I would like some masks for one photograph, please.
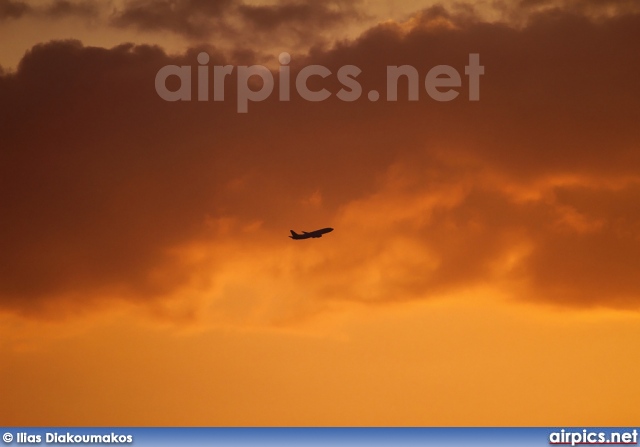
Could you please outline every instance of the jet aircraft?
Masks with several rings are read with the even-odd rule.
[[[299,240],[313,238],[318,238],[322,237],[322,235],[333,231],[333,228],[325,228],[317,230],[311,232],[307,232],[303,231],[301,235],[297,233],[290,229],[291,235],[289,237],[295,240]]]

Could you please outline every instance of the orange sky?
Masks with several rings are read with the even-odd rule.
[[[358,1],[122,0],[110,2],[0,0],[0,270],[0,425],[637,425],[640,366],[640,127],[640,8],[629,2],[579,0],[457,3]],[[408,102],[402,81],[399,101],[340,100],[277,102],[277,94],[237,114],[235,81],[227,85],[224,102],[165,102],[154,92],[155,73],[166,64],[194,65],[202,49],[211,55],[210,65],[275,64],[279,51],[291,52],[293,77],[302,67],[320,63],[335,73],[345,64],[359,66],[362,89],[384,91],[386,65],[413,65],[423,78],[434,65],[449,64],[462,73],[471,53],[478,53],[483,67],[480,101],[469,101],[465,76],[457,100],[437,103],[421,88],[419,101]],[[336,230],[318,240],[292,241],[288,232],[328,227]],[[323,86],[335,93],[341,86],[328,77]]]

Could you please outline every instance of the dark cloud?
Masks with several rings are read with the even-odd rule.
[[[122,9],[116,12],[111,19],[114,26],[125,27],[132,26],[144,30],[158,31],[166,30],[192,37],[198,38],[208,36],[217,28],[225,26],[223,15],[233,4],[235,0],[128,0]]]
[[[2,235],[6,250],[3,258],[2,295],[11,300],[31,300],[72,290],[124,294],[132,288],[146,295],[148,268],[163,257],[163,247],[177,241],[174,229],[189,227],[185,220],[191,220],[205,189],[196,187],[197,179],[175,178],[174,168],[191,166],[193,153],[182,153],[182,145],[166,120],[158,129],[157,113],[148,107],[155,102],[152,79],[161,64],[170,62],[159,49],[125,46],[112,49],[84,48],[77,42],[60,42],[36,47],[25,56],[16,73],[2,79],[2,97],[14,106],[2,116],[10,129],[3,134],[3,199]],[[159,134],[167,142],[154,149]],[[172,188],[176,180],[183,184],[179,191]],[[133,227],[144,233],[133,236]]]
[[[547,221],[545,225],[532,229],[536,242],[536,249],[527,261],[537,293],[561,303],[575,305],[624,307],[638,309],[640,302],[640,281],[635,273],[640,262],[640,211],[632,205],[640,200],[640,184],[636,183],[620,189],[601,189],[589,187],[558,187],[554,192],[558,216],[555,221]]]
[[[44,7],[43,14],[49,17],[56,18],[70,16],[95,17],[99,15],[100,10],[100,6],[95,2],[90,1],[74,2],[66,0],[55,0],[54,2]]]
[[[9,19],[14,19],[22,17],[24,15],[29,13],[32,9],[25,3],[20,1],[8,0],[0,0],[0,20]]]
[[[51,303],[68,302],[81,308],[92,300],[123,299],[146,304],[195,283],[218,290],[212,300],[229,301],[234,289],[218,274],[236,264],[246,289],[248,278],[263,274],[312,295],[320,308],[325,299],[385,302],[427,297],[480,284],[513,284],[512,297],[562,305],[639,308],[640,281],[633,271],[638,261],[638,157],[640,16],[629,14],[597,22],[573,13],[541,13],[523,29],[475,21],[433,9],[418,16],[411,27],[388,23],[375,27],[353,42],[292,60],[293,76],[302,65],[323,64],[336,73],[341,65],[359,66],[364,94],[357,102],[304,102],[294,93],[290,102],[266,101],[250,105],[249,114],[236,114],[234,76],[228,82],[225,102],[165,103],[156,94],[153,81],[159,68],[167,64],[196,65],[197,48],[180,57],[170,57],[155,47],[124,45],[109,50],[85,47],[77,42],[56,42],[35,47],[24,57],[16,72],[0,76],[0,120],[5,123],[0,164],[0,304],[6,309],[28,313]],[[428,98],[422,87],[419,102],[406,102],[402,82],[399,102],[367,101],[369,89],[385,92],[385,66],[410,64],[423,76],[433,65],[448,64],[463,72],[469,53],[478,53],[485,68],[479,102],[469,102],[465,75],[459,98],[443,104]],[[332,236],[340,247],[318,256],[314,264],[292,257],[286,267],[272,260],[292,227],[311,228],[320,222],[342,224]],[[188,246],[206,247],[206,253],[186,260],[180,250]],[[228,62],[210,47],[211,65]],[[323,85],[335,93],[342,87],[331,77]]]
[[[239,0],[219,0],[214,2],[198,0],[131,0],[111,16],[110,23],[117,27],[132,27],[147,31],[170,31],[193,40],[212,39],[220,39],[227,43],[232,42],[233,51],[246,46],[261,47],[266,42],[272,45],[318,44],[323,38],[322,34],[363,16],[356,6],[358,2],[316,2],[309,0],[285,0],[272,5],[248,5]]]
[[[589,17],[593,19],[607,18],[625,14],[634,14],[640,12],[640,6],[637,1],[629,0],[604,0],[600,1],[586,0],[521,0],[518,2],[495,2],[494,5],[497,9],[503,12],[507,20],[514,23],[520,23],[528,21],[534,15],[540,13],[550,13],[554,12],[563,13],[571,13]]]
[[[345,19],[358,17],[359,13],[350,2],[328,2],[298,1],[266,6],[250,5],[239,5],[238,9],[241,15],[249,24],[262,31],[272,31],[282,26],[293,27],[310,26],[314,28],[319,28],[341,24]]]
[[[101,8],[98,3],[90,1],[53,0],[51,3],[34,6],[26,2],[22,2],[11,0],[0,0],[0,20],[8,18],[12,18],[16,19],[28,16],[44,17],[51,18],[59,18],[72,16],[89,17],[97,17]]]

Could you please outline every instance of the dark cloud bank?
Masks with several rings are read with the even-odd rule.
[[[236,114],[234,82],[228,84],[227,102],[164,102],[155,94],[154,75],[166,64],[196,65],[197,49],[175,58],[154,47],[125,45],[110,49],[92,48],[70,41],[41,44],[25,55],[16,72],[0,75],[0,247],[0,305],[5,310],[28,314],[60,301],[88,307],[93,297],[146,301],[169,294],[191,274],[171,254],[171,249],[193,241],[243,237],[232,230],[222,237],[204,223],[228,216],[243,224],[261,220],[260,240],[289,242],[285,236],[300,214],[300,202],[321,189],[324,202],[316,217],[330,220],[353,201],[375,196],[392,165],[408,169],[400,192],[408,196],[438,192],[446,185],[460,185],[464,193],[454,205],[434,209],[427,220],[390,226],[437,255],[439,266],[426,275],[418,262],[404,276],[412,280],[390,284],[390,302],[398,295],[416,298],[493,279],[492,265],[522,240],[531,248],[508,276],[520,285],[513,298],[575,306],[601,306],[637,309],[640,303],[640,140],[640,15],[629,13],[593,21],[576,12],[552,9],[534,16],[523,29],[459,19],[438,9],[425,12],[410,31],[389,23],[372,29],[353,42],[293,59],[293,71],[306,64],[324,64],[335,73],[341,65],[352,64],[362,68],[363,97],[351,104],[334,98],[320,103],[305,102],[294,94],[290,102],[267,101],[250,105],[249,114]],[[481,81],[481,101],[467,102],[465,86],[456,100],[442,104],[428,98],[423,88],[418,102],[368,102],[366,92],[373,87],[383,91],[385,66],[410,64],[423,76],[434,65],[449,64],[462,71],[470,53],[479,53],[486,71]],[[330,291],[332,275],[365,260],[352,253],[324,269]],[[257,8],[243,11],[263,26],[276,26],[278,19]],[[6,16],[22,14],[17,2],[3,1],[0,13]],[[133,6],[119,20],[143,20]],[[211,65],[227,62],[210,47]],[[297,19],[311,13],[294,8],[286,13]],[[341,87],[329,79],[324,85],[335,93]],[[434,25],[434,17],[449,20],[449,26]],[[534,196],[521,198],[512,191],[531,191]],[[225,8],[226,2],[207,3],[207,8]],[[172,27],[186,27],[178,14]],[[371,246],[384,247],[384,235]]]

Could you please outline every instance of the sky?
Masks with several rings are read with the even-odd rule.
[[[638,424],[640,351],[640,5],[630,0],[399,1],[225,0],[0,0],[0,425],[133,426],[630,426]],[[191,101],[167,101],[155,90],[160,69],[191,66]],[[254,64],[269,67],[276,89],[266,100],[249,102],[247,114],[237,112],[240,93],[265,88],[256,75],[244,88],[237,72]],[[214,66],[234,67],[223,88],[224,101],[198,101],[198,69],[207,66],[212,98]],[[439,101],[427,89],[428,74],[445,64],[460,73],[453,100]],[[409,79],[398,80],[398,101],[386,100],[387,66],[414,66],[420,81],[417,101],[408,99]],[[308,101],[295,89],[299,73],[313,65],[328,67],[329,77],[310,76],[306,86],[333,94],[324,101]],[[356,65],[363,94],[354,101],[339,100],[339,69]],[[283,51],[290,55],[290,101],[279,101]],[[465,68],[476,53],[483,68],[476,99]],[[325,227],[336,229],[319,239],[291,240],[289,234]],[[163,84],[172,92],[190,88],[173,75]],[[210,55],[202,67],[198,54]]]

